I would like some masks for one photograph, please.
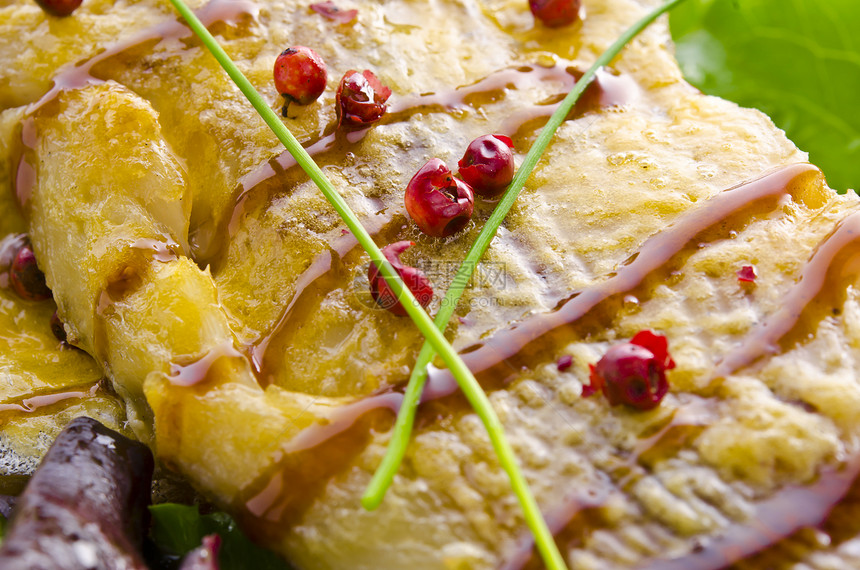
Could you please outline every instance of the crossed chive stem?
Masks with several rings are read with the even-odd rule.
[[[183,0],[169,0],[302,169],[318,187],[369,256],[425,339],[409,380],[386,453],[361,500],[368,511],[379,506],[402,461],[410,438],[421,393],[427,378],[427,366],[437,353],[457,382],[464,395],[484,425],[501,466],[508,476],[514,493],[523,511],[524,520],[533,534],[536,547],[547,569],[561,570],[567,567],[527,481],[521,471],[513,450],[504,433],[504,429],[487,396],[471,372],[444,336],[444,332],[476,267],[554,135],[598,70],[611,62],[630,41],[656,19],[685,0],[670,0],[649,12],[623,33],[594,63],[576,83],[542,129],[512,181],[472,245],[451,284],[435,320],[431,320],[341,196],[319,167]]]

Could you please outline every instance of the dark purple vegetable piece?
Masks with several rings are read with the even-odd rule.
[[[13,509],[17,501],[17,497],[10,495],[0,495],[0,514],[5,518],[10,518]]]
[[[148,519],[153,460],[148,448],[108,429],[91,418],[75,418],[58,436],[16,504],[9,529],[0,549],[0,568],[8,570],[107,568],[147,569],[140,553]]]

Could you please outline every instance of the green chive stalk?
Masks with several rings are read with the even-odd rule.
[[[514,453],[504,434],[502,425],[484,392],[470,371],[408,289],[355,215],[319,167],[272,110],[183,0],[170,0],[176,9],[256,110],[299,165],[315,183],[368,254],[428,343],[448,367],[468,401],[482,421],[501,466],[509,477],[513,491],[523,510],[524,518],[535,538],[535,543],[546,566],[552,570],[561,570],[567,568],[527,482],[520,469]]]
[[[555,133],[566,118],[585,89],[594,78],[598,69],[609,64],[629,41],[637,35],[658,17],[685,0],[670,0],[643,17],[627,30],[599,57],[574,86],[548,121],[533,144],[520,168],[468,252],[452,282],[434,322],[440,331],[445,331],[458,303],[476,268],[479,261],[487,250],[499,227],[513,205]],[[410,439],[418,404],[427,376],[427,366],[437,353],[428,340],[422,347],[410,377],[386,453],[362,498],[362,505],[369,510],[377,508],[381,503],[401,463]]]

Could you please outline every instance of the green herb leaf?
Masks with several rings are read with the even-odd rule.
[[[219,562],[221,570],[244,570],[251,567],[257,570],[290,570],[289,566],[273,553],[255,545],[239,530],[234,520],[222,511],[201,516],[197,507],[170,503],[151,506],[152,524],[149,536],[163,554],[173,557],[181,557],[199,546],[204,536],[218,534],[221,538],[221,546],[219,552]]]
[[[810,154],[810,161],[823,168],[830,186],[842,190],[860,188],[860,108],[856,100],[860,90],[860,41],[855,28],[860,19],[860,3],[855,0],[827,0],[821,2],[766,0],[693,0],[671,14],[670,23],[678,60],[687,79],[702,91],[728,99],[746,107],[755,107],[768,114],[798,147]]]

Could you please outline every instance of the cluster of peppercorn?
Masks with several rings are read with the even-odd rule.
[[[505,135],[485,135],[472,141],[459,163],[459,178],[438,158],[430,159],[413,177],[406,187],[405,202],[408,214],[425,234],[435,237],[446,237],[461,231],[470,221],[473,211],[475,194],[488,198],[495,197],[508,186],[514,175],[513,141]],[[327,82],[327,69],[324,60],[309,47],[295,46],[285,50],[276,58],[273,75],[276,89],[287,101],[283,111],[285,115],[290,102],[305,106],[316,100],[324,92]],[[358,71],[350,70],[343,76],[336,93],[336,108],[339,128],[362,128],[377,121],[384,115],[391,92],[370,70]],[[433,291],[428,279],[420,270],[402,265],[398,256],[411,246],[413,242],[403,241],[383,247],[383,253],[422,305],[426,307],[432,299]],[[372,264],[369,271],[371,294],[379,305],[398,315],[407,314],[379,273],[376,266]]]
[[[495,199],[511,182],[515,172],[512,140],[503,134],[483,135],[470,143],[459,164],[459,178],[438,158],[431,159],[412,177],[405,191],[405,206],[409,215],[423,233],[435,237],[448,237],[461,231],[470,221],[474,208],[474,195]],[[590,384],[583,387],[584,398],[601,390],[612,406],[623,404],[643,410],[655,408],[669,390],[665,372],[676,365],[669,355],[666,337],[645,330],[638,333],[629,342],[615,345],[594,365],[590,365]],[[285,49],[275,60],[273,75],[276,89],[286,100],[282,113],[286,118],[289,104],[307,105],[317,100],[326,89],[328,78],[325,61],[309,47],[296,46]],[[355,129],[369,126],[380,119],[386,110],[391,91],[370,71],[349,70],[343,75],[336,92],[337,128]],[[28,240],[23,236],[16,244],[9,270],[9,282],[20,297],[30,301],[42,301],[53,297]],[[415,242],[401,241],[382,247],[383,254],[421,305],[426,308],[433,296],[432,286],[424,273],[401,262],[399,256]],[[529,7],[534,17],[548,27],[562,27],[573,23],[580,18],[581,0],[529,0]],[[372,262],[368,274],[372,298],[382,307],[399,316],[406,316],[406,311]],[[331,1],[310,5],[313,10],[341,23],[350,23],[355,20],[356,10],[341,11]],[[45,11],[55,16],[69,16],[83,0],[36,0]],[[51,330],[60,341],[67,340],[63,324],[55,311],[51,320]],[[753,266],[745,266],[737,273],[740,282],[753,283],[756,276]],[[563,357],[558,364],[559,372],[572,366],[571,357]]]
[[[433,237],[448,237],[462,230],[470,221],[474,207],[474,194],[490,199],[497,196],[512,182],[514,172],[513,141],[505,135],[484,135],[471,142],[459,164],[459,178],[438,158],[431,159],[412,177],[405,190],[405,204],[407,212],[423,233]],[[428,306],[433,296],[433,289],[426,275],[416,268],[403,265],[398,257],[415,242],[403,241],[382,247],[382,252],[395,269],[422,307]],[[405,316],[407,313],[379,272],[375,264],[371,264],[368,273],[371,295],[378,305],[399,316]]]
[[[286,49],[277,57],[274,66],[274,81],[276,89],[287,100],[281,113],[286,117],[289,104],[308,105],[320,97],[326,88],[328,78],[326,65],[323,59],[310,48],[303,46],[295,46]],[[362,71],[350,70],[344,74],[336,91],[336,108],[339,128],[358,128],[372,124],[382,117],[387,107],[387,101],[392,91],[386,86],[369,70]]]
[[[462,159],[458,162],[459,178],[438,158],[431,159],[415,174],[407,185],[405,199],[406,212],[424,234],[434,237],[448,237],[461,231],[470,221],[474,208],[474,194],[487,198],[497,197],[511,183],[515,171],[512,139],[506,135],[494,134],[479,137],[470,143]],[[403,265],[398,257],[415,242],[401,241],[382,248],[383,254],[396,270],[423,308],[432,300],[433,292],[432,287],[425,274],[416,268]],[[581,0],[529,0],[529,7],[535,17],[548,27],[559,27],[571,24],[580,18]],[[405,310],[380,274],[376,265],[371,264],[368,273],[372,298],[382,307],[399,316],[406,316]],[[354,105],[348,97],[341,98],[341,88],[338,92],[339,123],[347,116],[346,105]],[[376,92],[378,81],[369,71],[365,71],[372,93]],[[342,90],[353,98],[357,89]],[[370,122],[350,119],[350,123],[360,125]],[[366,94],[363,100],[370,101],[370,96]]]
[[[438,158],[431,159],[413,176],[406,188],[405,203],[408,214],[425,234],[435,237],[447,237],[461,231],[470,220],[474,206],[474,194],[487,198],[496,197],[509,185],[514,175],[513,141],[505,135],[484,135],[471,142],[458,165],[460,178],[456,178],[448,167]]]

